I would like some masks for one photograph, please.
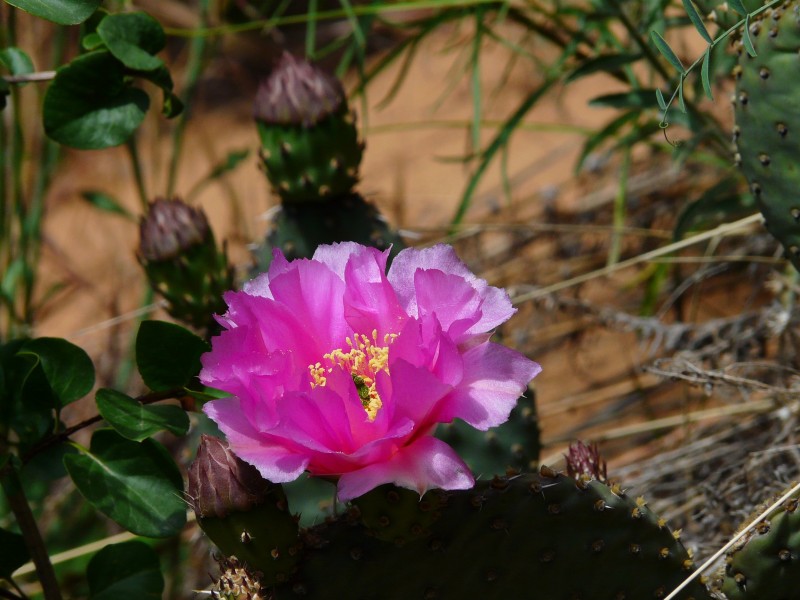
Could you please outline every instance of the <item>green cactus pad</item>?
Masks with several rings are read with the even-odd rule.
[[[724,579],[721,588],[729,600],[795,600],[800,594],[800,510],[797,497],[786,501],[778,511],[758,524],[751,532],[747,534],[727,556]]]
[[[319,245],[347,241],[352,241],[384,250],[391,247],[393,256],[405,246],[398,234],[392,230],[374,206],[357,194],[349,194],[343,197],[336,197],[326,203],[288,204],[283,205],[273,217],[267,240],[254,251],[258,270],[265,271],[272,259],[272,252],[276,247],[283,252],[287,259],[310,258]]]
[[[234,557],[252,571],[260,572],[260,580],[263,585],[271,585],[286,581],[294,571],[301,557],[302,546],[298,538],[298,529],[297,520],[289,513],[285,496],[280,486],[274,485],[263,502],[251,510],[243,512],[232,512],[223,517],[197,517],[198,524],[225,556]]]
[[[384,541],[363,526],[358,512],[304,531],[304,558],[295,579],[275,591],[280,597],[327,598],[346,598],[354,600],[465,599],[502,598],[548,600],[640,600],[664,597],[681,582],[693,567],[686,551],[670,530],[649,510],[643,500],[628,496],[621,490],[596,481],[579,482],[543,468],[542,473],[479,482],[473,490],[445,493],[446,505],[436,510],[441,514],[427,526],[428,534],[402,543],[396,539]],[[710,598],[704,586],[695,582],[680,596],[681,600]]]
[[[358,181],[358,170],[362,156],[364,145],[359,139],[353,116],[344,102],[339,111],[312,125],[256,122],[262,146],[261,157],[265,172],[275,191],[285,204],[323,202],[349,193]]]
[[[735,69],[736,89],[733,100],[736,124],[734,134],[737,150],[736,162],[743,172],[760,209],[765,217],[767,230],[783,244],[789,258],[796,268],[800,269],[800,162],[800,95],[797,88],[800,84],[800,5],[796,0],[790,0],[767,11],[752,20],[749,31],[757,56],[752,57],[746,52],[742,41],[738,41],[739,63]]]
[[[371,535],[383,541],[393,542],[400,545],[410,541],[424,538],[430,535],[432,525],[441,517],[441,510],[447,503],[446,493],[438,490],[432,491],[421,498],[418,493],[407,489],[398,488],[392,485],[383,485],[354,500],[353,504],[358,510],[358,516]]]

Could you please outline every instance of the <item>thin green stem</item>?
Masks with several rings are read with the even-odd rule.
[[[192,40],[190,44],[184,84],[184,92],[181,99],[183,104],[183,111],[175,127],[172,138],[172,154],[169,166],[166,197],[171,198],[175,193],[178,168],[182,152],[186,126],[191,115],[194,95],[202,70],[206,51],[208,44],[207,38],[200,37]],[[201,24],[205,25],[208,20],[208,12],[209,0],[202,0],[200,4],[200,14]]]
[[[131,162],[135,182],[143,211],[147,210],[149,199],[145,184],[138,147],[135,133],[127,140],[126,145]]]
[[[0,471],[0,483],[5,493],[9,505],[16,519],[28,551],[35,566],[45,600],[61,600],[61,594],[53,567],[36,521],[25,494],[15,466],[10,458]]]

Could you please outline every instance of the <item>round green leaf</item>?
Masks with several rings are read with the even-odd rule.
[[[140,71],[151,71],[163,67],[163,61],[153,55],[165,47],[165,34],[160,24],[153,18],[142,12],[134,12],[108,15],[101,21],[97,29],[97,33],[103,41],[110,52],[128,68]]]
[[[158,557],[154,550],[145,543],[135,540],[107,546],[98,552],[90,561],[87,572],[91,600],[134,600],[147,599],[160,600],[163,594],[164,582]]]
[[[32,354],[38,357],[48,383],[56,399],[57,404],[56,408],[62,407],[88,394],[94,385],[95,375],[93,364],[87,353],[79,347],[63,339],[57,338],[38,338],[25,342],[18,354]]]
[[[13,572],[24,564],[29,560],[29,555],[22,535],[4,529],[0,529],[0,548],[2,548],[2,552],[0,552],[0,579],[10,579]]]
[[[141,441],[162,430],[167,430],[176,435],[183,435],[189,430],[189,419],[186,413],[181,407],[173,405],[144,405],[140,402],[120,392],[109,389],[102,389],[97,392],[96,401],[99,412],[103,417],[119,434],[128,439],[136,441]]]
[[[12,75],[22,75],[32,73],[35,69],[32,61],[26,53],[17,47],[10,47],[0,50],[0,61]]]
[[[55,141],[73,147],[83,149],[98,149],[118,145],[127,140],[141,123],[149,106],[149,98],[144,91],[128,86],[124,80],[124,66],[107,51],[97,51],[78,57],[68,64],[58,69],[55,79],[48,89],[44,103],[44,125],[47,135]]]
[[[200,370],[200,356],[211,349],[208,343],[188,330],[176,324],[160,321],[145,321],[141,324],[136,341],[136,360],[139,371],[146,385],[151,389],[157,391],[187,386]]]
[[[62,25],[73,25],[81,23],[91,16],[103,0],[5,0],[11,5],[37,16]]]
[[[183,483],[181,475],[174,461],[160,444],[149,438],[140,443],[125,439],[111,429],[100,429],[93,434],[89,453],[64,456],[66,469],[79,491],[93,506],[126,529],[138,535],[149,537],[167,537],[178,533],[184,525],[186,517],[186,505],[182,498]]]

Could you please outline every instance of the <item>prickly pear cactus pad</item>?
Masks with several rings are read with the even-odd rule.
[[[284,53],[271,74],[262,83],[256,96],[254,114],[262,147],[261,152],[262,163],[267,176],[275,191],[284,203],[322,202],[350,192],[358,180],[358,170],[365,145],[359,140],[354,115],[350,110],[341,84],[336,78],[307,62]]]
[[[359,194],[354,193],[332,199],[325,203],[299,205],[287,204],[279,208],[272,218],[267,239],[253,251],[258,271],[266,271],[272,259],[273,249],[280,249],[288,259],[311,258],[319,245],[347,241],[352,241],[382,250],[391,249],[392,257],[405,247],[399,235],[392,229],[374,206],[363,199]]]
[[[335,521],[304,531],[305,555],[297,576],[288,584],[286,596],[280,587],[278,597],[345,598],[357,600],[464,599],[640,600],[666,597],[692,569],[692,561],[674,534],[650,511],[642,499],[627,495],[622,489],[594,481],[578,481],[544,468],[541,473],[479,482],[473,490],[426,494],[421,501],[429,510],[407,505],[402,497],[387,498],[388,489],[375,489],[362,518],[357,509]],[[704,586],[696,582],[679,598],[700,600],[710,597]],[[409,510],[406,516],[396,514],[401,506]],[[385,503],[384,515],[377,505]]]
[[[800,60],[800,3],[790,0],[764,12],[752,20],[749,31],[757,56],[752,58],[745,50],[742,40],[737,41],[739,57],[738,65],[735,69],[736,89],[733,101],[736,121],[734,137],[737,148],[736,160],[748,181],[761,211],[765,217],[767,230],[781,242],[794,266],[800,269],[800,157]]]
[[[796,497],[786,501],[781,508],[770,517],[758,524],[727,556],[724,578],[721,588],[729,600],[757,599],[762,600],[792,600],[800,597],[800,508]]]

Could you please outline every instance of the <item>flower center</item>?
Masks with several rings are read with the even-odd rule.
[[[381,399],[376,388],[376,376],[381,371],[389,373],[388,362],[389,346],[399,334],[386,334],[379,344],[377,330],[373,330],[371,338],[363,334],[356,334],[351,338],[346,338],[346,343],[349,348],[346,352],[340,348],[331,351],[323,356],[325,364],[318,362],[308,367],[310,372],[312,389],[318,386],[325,386],[327,382],[326,374],[332,372],[334,368],[339,368],[350,373],[362,404],[370,421],[374,421],[382,404]]]

